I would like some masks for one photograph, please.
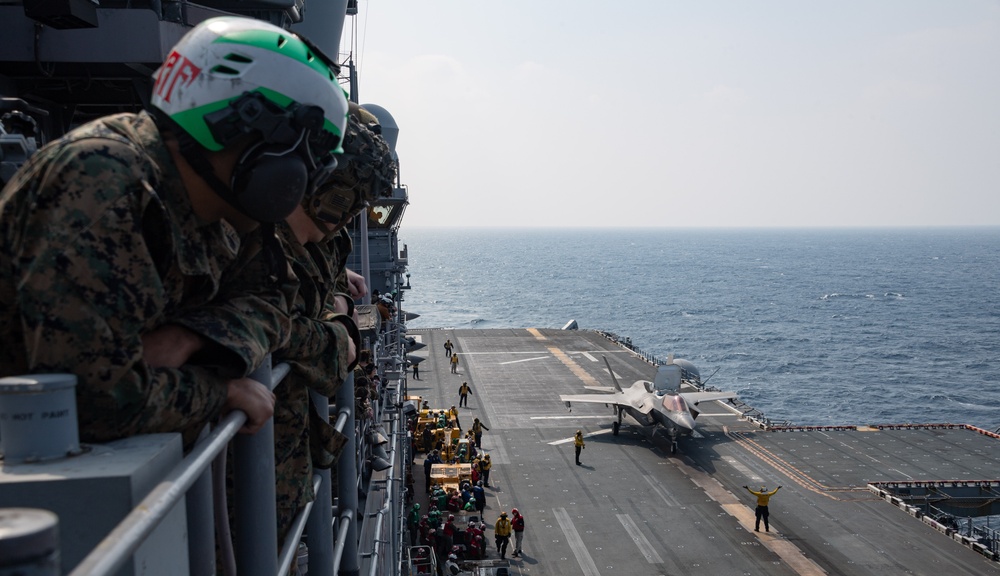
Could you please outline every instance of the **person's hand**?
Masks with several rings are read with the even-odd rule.
[[[345,269],[348,285],[348,293],[356,300],[357,300],[365,296],[368,292],[367,286],[363,276],[349,269]]]
[[[354,363],[357,357],[357,348],[353,339],[351,338],[347,338],[348,344],[348,366]]]
[[[333,305],[335,313],[340,314],[346,314],[350,309],[346,296],[342,294],[338,294],[334,296],[334,301]]]
[[[227,398],[223,410],[224,415],[233,410],[242,410],[248,418],[239,432],[246,434],[253,434],[260,430],[273,415],[275,399],[274,394],[264,385],[257,381],[250,378],[241,378],[228,381]]]
[[[198,334],[181,325],[173,324],[166,324],[141,335],[143,347],[143,360],[153,368],[178,368],[186,363],[192,355],[204,346],[204,339]]]

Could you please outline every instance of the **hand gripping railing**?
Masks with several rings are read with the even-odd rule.
[[[338,499],[334,523],[329,470],[318,470],[314,478],[315,502],[303,508],[294,520],[280,552],[276,548],[276,525],[274,505],[273,421],[252,436],[235,436],[247,418],[241,411],[233,411],[222,420],[73,571],[70,576],[109,575],[117,572],[180,500],[205,473],[216,458],[235,437],[236,453],[235,493],[237,522],[243,526],[253,526],[253,530],[237,530],[236,561],[239,576],[268,576],[285,574],[295,558],[298,543],[304,530],[309,534],[309,574],[319,576],[360,574],[357,515],[359,479],[357,455],[365,451],[364,445],[359,451],[355,432],[353,372],[338,392],[335,428],[349,439],[338,462]],[[251,376],[259,381],[270,382],[271,390],[287,375],[289,367],[281,363],[271,374],[269,364]],[[310,394],[319,414],[326,414],[330,411],[328,399],[318,394]],[[205,554],[215,554],[212,545],[207,544]],[[192,540],[191,547],[199,545]]]
[[[116,573],[195,483],[209,468],[215,457],[223,451],[246,421],[246,415],[241,411],[233,411],[225,417],[205,439],[197,444],[187,456],[125,517],[72,572],[71,576],[102,576]],[[237,544],[237,558],[241,576],[279,574],[274,500],[273,422],[269,422],[258,434],[238,439],[237,458],[246,464],[245,469],[238,463],[236,478],[237,518],[255,529],[239,531]],[[269,361],[251,376],[268,384],[272,390],[287,374],[290,368],[283,363],[271,370]],[[282,561],[282,568],[287,571],[287,565]]]

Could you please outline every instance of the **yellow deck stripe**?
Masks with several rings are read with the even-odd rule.
[[[692,466],[684,465],[678,460],[670,460],[696,484],[704,490],[708,496],[720,504],[725,511],[738,520],[745,530],[752,533],[755,520],[755,513],[739,500],[716,480]],[[780,557],[789,567],[802,576],[816,576],[828,574],[819,565],[805,556],[794,544],[775,535],[766,533],[757,533],[761,544]]]

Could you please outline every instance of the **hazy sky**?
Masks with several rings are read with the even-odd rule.
[[[361,0],[356,23],[361,103],[377,103],[391,112],[401,128],[397,150],[410,201],[405,226],[807,226],[1000,225],[1000,0],[840,0],[836,1],[586,0]],[[355,34],[345,29],[345,48]]]

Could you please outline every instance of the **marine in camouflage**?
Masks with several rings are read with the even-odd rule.
[[[332,468],[348,439],[317,414],[310,401],[308,391],[313,390],[333,400],[354,364],[348,361],[348,344],[352,339],[360,349],[360,333],[350,316],[332,312],[338,277],[344,275],[347,254],[350,250],[350,237],[342,229],[330,241],[300,245],[288,225],[281,224],[278,229],[288,259],[301,285],[292,307],[292,329],[288,345],[276,354],[276,361],[289,363],[290,372],[275,390],[276,398],[274,420],[277,506],[279,536],[285,533],[299,508],[315,498],[312,485],[313,467]]]
[[[155,368],[144,362],[141,335],[190,310],[219,301],[241,311],[242,322],[216,321],[220,341],[284,342],[288,330],[285,295],[268,284],[220,283],[227,270],[253,271],[253,266],[239,259],[242,239],[225,221],[206,223],[195,216],[180,176],[153,120],[145,113],[115,115],[86,124],[40,150],[0,192],[0,348],[0,375],[70,371],[78,376],[77,398],[81,440],[99,443],[137,434],[180,431],[188,446],[204,423],[217,416],[225,401],[228,378],[249,372],[261,350],[226,350],[221,344],[204,353],[212,365],[187,364],[178,368]]]

